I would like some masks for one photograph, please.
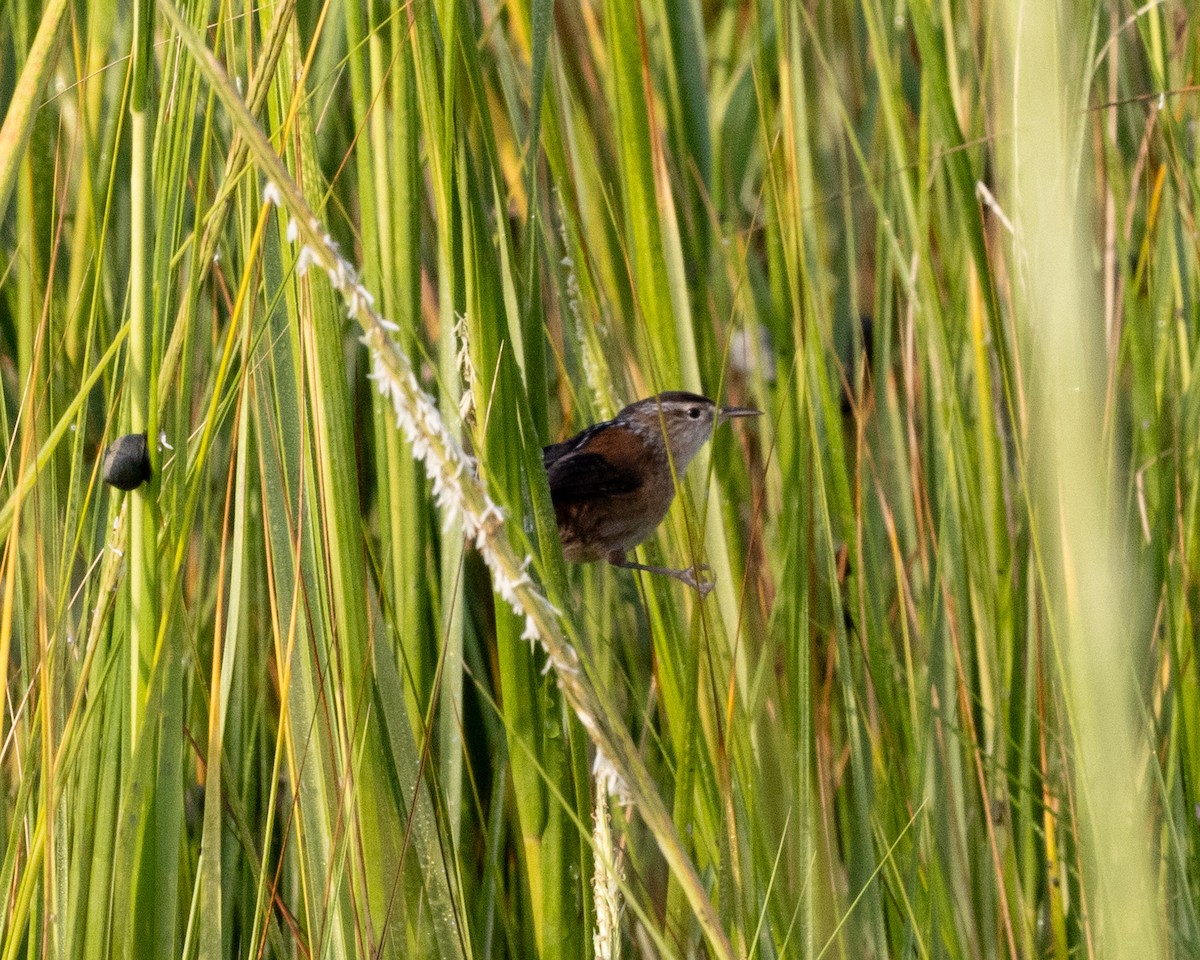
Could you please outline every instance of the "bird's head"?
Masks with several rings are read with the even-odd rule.
[[[634,429],[650,444],[663,444],[665,439],[669,442],[672,461],[677,472],[681,474],[711,434],[715,426],[734,418],[760,415],[761,411],[743,407],[720,407],[708,397],[682,391],[669,391],[635,402],[622,410],[615,419]]]

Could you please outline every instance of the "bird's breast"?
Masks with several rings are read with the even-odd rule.
[[[629,551],[649,538],[664,518],[674,497],[674,485],[669,483],[665,485],[653,480],[632,493],[556,505],[556,519],[559,527],[565,559],[569,562],[591,562],[605,559],[614,553]]]

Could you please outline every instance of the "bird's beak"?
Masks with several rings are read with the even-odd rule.
[[[718,423],[723,423],[734,418],[760,416],[762,411],[752,408],[742,407],[725,407],[718,410]]]

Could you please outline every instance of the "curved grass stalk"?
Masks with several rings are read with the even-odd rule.
[[[159,8],[197,62],[203,74],[217,92],[267,180],[263,197],[289,215],[287,237],[301,245],[296,270],[303,272],[315,266],[323,271],[346,305],[349,316],[363,327],[362,340],[372,354],[374,382],[391,400],[400,427],[411,444],[413,456],[424,465],[440,510],[460,520],[465,538],[476,546],[488,567],[496,593],[525,621],[524,638],[541,643],[553,667],[561,690],[598,751],[597,765],[610,774],[610,783],[620,783],[654,835],[662,853],[685,892],[716,957],[731,960],[736,955],[633,740],[610,705],[597,695],[579,668],[578,656],[559,630],[558,613],[527,573],[530,559],[519,557],[506,532],[503,511],[491,499],[474,471],[474,463],[452,437],[434,403],[418,383],[410,361],[390,336],[398,329],[374,308],[374,299],[308,207],[301,192],[227,78],[221,66],[168,0],[160,0]]]

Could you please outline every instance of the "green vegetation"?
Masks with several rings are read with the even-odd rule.
[[[22,957],[856,958],[1140,958],[1200,956],[1200,377],[1200,95],[1200,24],[1189,1],[773,0],[450,0],[210,3],[25,0],[0,6],[0,430],[0,960]],[[675,580],[562,562],[539,449],[651,392],[690,388],[767,413],[719,432],[696,463],[643,563],[711,566],[718,586],[704,602]],[[129,432],[148,434],[152,480],[129,494],[102,484],[103,450]]]

